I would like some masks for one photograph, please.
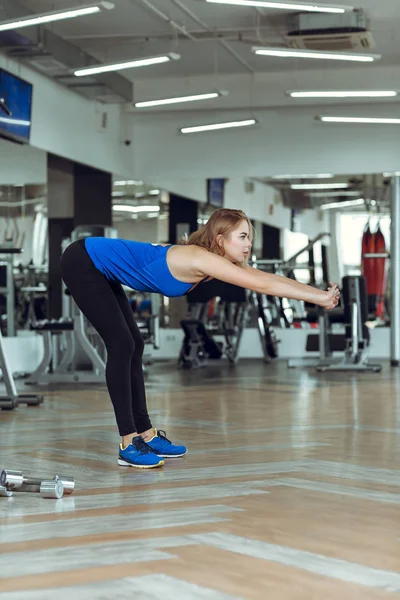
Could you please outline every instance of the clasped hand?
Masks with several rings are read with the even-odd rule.
[[[324,309],[330,310],[336,307],[339,301],[340,295],[340,291],[337,285],[331,282],[328,289],[325,293],[325,298],[319,303]]]

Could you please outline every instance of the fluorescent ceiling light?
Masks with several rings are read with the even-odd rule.
[[[332,178],[335,176],[332,174],[301,174],[297,175],[293,174],[285,174],[281,175],[275,175],[270,178],[274,180],[278,180],[301,179],[325,179]]]
[[[400,124],[400,118],[375,118],[353,117],[343,117],[319,116],[318,119],[324,122],[333,123],[353,123],[376,124]]]
[[[56,21],[78,17],[97,13],[103,10],[108,10],[114,8],[114,3],[103,1],[92,4],[88,4],[75,8],[54,11],[32,15],[18,19],[16,19],[0,22],[0,31],[4,31],[36,25],[40,25]]]
[[[385,177],[400,176],[400,171],[396,171],[392,172],[384,172],[383,175]]]
[[[17,125],[27,127],[31,125],[31,121],[22,120],[6,117],[0,117],[0,122],[1,122],[12,125]]]
[[[337,208],[343,208],[353,206],[361,205],[365,203],[365,202],[364,198],[358,198],[360,199],[346,201],[342,202],[338,202],[326,204],[319,207],[321,210],[325,210]]]
[[[227,92],[210,92],[212,93],[207,93],[177,97],[168,98],[164,99],[147,101],[138,102],[133,105],[137,108],[144,108],[157,106],[174,104],[186,102],[206,100],[215,98],[227,95]]]
[[[101,65],[79,69],[74,72],[74,75],[79,77],[112,71],[149,66],[169,62],[172,60],[180,60],[180,55],[173,53],[167,53],[169,54],[162,55],[141,59],[105,65]]]
[[[134,193],[128,193],[124,191],[113,191],[112,193],[112,197],[122,197],[127,196],[137,198],[143,198],[149,196],[157,196],[161,193],[159,189],[152,189],[146,192]]]
[[[289,187],[294,190],[319,190],[328,189],[326,190],[333,189],[344,189],[349,187],[349,183],[325,183],[313,184],[306,183],[302,184],[293,184]]]
[[[128,205],[116,205],[118,204],[112,206],[113,210],[120,212],[140,213],[143,212],[157,212],[161,211],[159,206],[143,205],[134,206]]]
[[[222,123],[218,123],[206,125],[181,128],[180,132],[184,134],[189,133],[193,133],[207,131],[240,127],[250,126],[255,124],[258,122],[254,119],[247,119],[249,120],[235,121]]]
[[[149,196],[155,196],[160,194],[160,190],[158,189],[151,189],[151,190],[134,194],[135,198],[141,198]]]
[[[131,180],[118,180],[120,181],[115,181],[113,185],[116,186],[135,185],[143,185],[144,183],[143,181]]]
[[[354,7],[335,5],[319,5],[311,3],[288,2],[282,1],[282,2],[262,0],[205,0],[206,2],[211,3],[245,6],[250,7],[256,7],[289,10],[300,11],[319,12],[341,14],[347,11],[352,11]]]
[[[365,98],[394,97],[398,95],[398,91],[286,91],[286,94],[294,98]]]
[[[323,52],[311,50],[304,50],[281,48],[253,47],[251,51],[257,55],[279,57],[320,59],[331,60],[365,62],[372,62],[382,57],[380,55],[333,52],[329,51]]]
[[[319,198],[323,197],[327,198],[330,197],[355,196],[359,196],[361,191],[357,190],[339,190],[337,191],[313,192],[309,194],[310,197],[315,198]]]

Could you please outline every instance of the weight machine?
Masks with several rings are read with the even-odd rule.
[[[319,351],[321,355],[317,358],[311,358],[293,359],[288,361],[288,367],[315,367],[319,372],[330,371],[344,371],[379,372],[383,366],[379,364],[372,364],[368,362],[368,349],[370,341],[370,334],[366,322],[368,318],[368,303],[365,278],[361,276],[347,276],[343,278],[342,287],[344,309],[334,309],[330,312],[319,308],[316,313],[319,324],[319,335],[312,334],[308,336],[306,351]],[[345,327],[345,334],[335,334],[330,331],[332,323],[343,323]],[[339,358],[332,355],[336,351],[340,351],[344,354]],[[310,322],[314,321],[313,315],[309,315]]]
[[[178,360],[179,367],[188,368],[196,368],[207,365],[209,359],[219,359],[225,356],[232,365],[238,361],[238,352],[244,328],[247,318],[249,306],[246,289],[216,280],[211,281],[199,284],[187,295],[189,318],[180,321],[185,334]],[[208,315],[212,300],[216,310],[212,315]],[[222,336],[223,341],[216,341],[213,336]]]

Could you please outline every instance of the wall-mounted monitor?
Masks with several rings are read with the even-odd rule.
[[[224,199],[225,179],[221,178],[215,178],[211,179],[207,179],[207,200],[208,204],[216,208],[223,208],[224,204]]]
[[[31,128],[32,96],[33,87],[30,83],[0,68],[0,137],[19,143],[29,143]]]

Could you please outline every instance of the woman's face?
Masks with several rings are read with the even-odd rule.
[[[246,220],[242,220],[235,229],[231,232],[229,236],[225,238],[222,235],[217,237],[220,238],[218,242],[223,248],[225,253],[224,256],[233,263],[241,263],[250,256],[251,245],[251,241],[249,225]]]

